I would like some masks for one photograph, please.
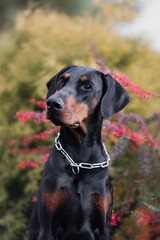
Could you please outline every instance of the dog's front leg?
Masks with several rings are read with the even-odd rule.
[[[39,235],[39,229],[40,227],[38,218],[37,203],[36,204],[33,210],[30,221],[29,228],[29,240],[37,240]]]
[[[52,236],[50,232],[46,231],[47,230],[43,227],[41,227],[39,233],[39,235],[38,240],[54,240],[54,238]]]
[[[51,215],[46,211],[45,207],[41,206],[43,205],[41,203],[39,207],[37,202],[33,210],[30,221],[29,230],[29,240],[54,240],[53,236],[52,238],[51,227]]]
[[[54,240],[52,233],[51,227],[52,223],[52,214],[48,212],[43,204],[42,204],[39,214],[40,224],[39,233],[38,240]]]

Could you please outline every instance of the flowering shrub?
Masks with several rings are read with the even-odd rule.
[[[46,162],[49,156],[49,153],[48,153],[44,155],[34,161],[31,162],[30,160],[27,160],[19,163],[19,167],[22,169],[29,168],[27,167],[35,168],[39,167],[39,163],[44,162]]]
[[[121,73],[120,74],[116,74],[116,72],[109,69],[105,67],[105,64],[102,59],[98,54],[93,43],[91,43],[91,47],[93,55],[96,60],[96,62],[100,70],[106,74],[111,74],[113,78],[119,82],[119,83],[125,87],[127,91],[135,93],[137,97],[141,98],[142,99],[146,99],[148,100],[154,97],[160,98],[160,94],[156,93],[152,93],[151,91],[147,91],[139,86],[135,84],[128,79],[128,77]]]

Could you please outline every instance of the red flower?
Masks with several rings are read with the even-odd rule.
[[[33,168],[38,168],[39,167],[38,163],[34,162],[31,162],[28,166],[32,167]]]
[[[16,142],[14,139],[8,142],[9,146],[11,146],[15,145],[15,141]]]
[[[123,128],[119,128],[117,132],[116,131],[116,136],[120,136],[126,133],[126,130]]]
[[[36,202],[37,201],[37,197],[35,195],[34,197],[33,195],[32,202]]]
[[[38,101],[37,103],[38,107],[43,108],[45,109],[46,107],[46,103],[43,101]]]
[[[32,98],[32,99],[29,100],[30,103],[35,103],[36,101],[36,100]]]
[[[132,134],[131,140],[135,142],[139,145],[143,144],[145,141],[145,139],[143,135],[139,133],[133,133],[133,136]]]
[[[23,169],[26,167],[26,163],[24,161],[20,163],[19,162],[19,166],[22,170]]]
[[[25,138],[24,136],[23,141],[24,144],[28,142],[26,136]]]
[[[113,209],[112,211],[111,224],[112,225],[116,226],[117,224],[117,222],[121,222],[121,216],[117,216],[119,215],[116,213],[115,214]]]

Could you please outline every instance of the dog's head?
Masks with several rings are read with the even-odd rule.
[[[109,74],[105,75],[101,72],[93,68],[83,66],[69,65],[63,69],[53,77],[50,80],[47,84],[48,89],[47,98],[46,105],[47,103],[47,118],[51,120],[55,124],[60,126],[65,125],[71,128],[81,128],[85,133],[86,127],[86,123],[90,117],[97,109],[103,118],[107,119],[111,117],[114,113],[118,112],[124,108],[129,102],[129,97],[126,91],[117,81],[112,78]]]

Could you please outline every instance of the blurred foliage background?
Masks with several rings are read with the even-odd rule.
[[[0,131],[1,135],[0,142],[0,193],[0,239],[5,240],[18,240],[27,239],[27,227],[30,214],[34,204],[31,201],[32,197],[37,194],[38,186],[43,165],[36,169],[22,171],[19,167],[20,161],[25,160],[27,156],[8,154],[8,142],[15,138],[21,141],[24,136],[30,136],[50,128],[44,124],[38,125],[32,122],[25,125],[17,121],[15,115],[17,111],[30,109],[37,110],[36,106],[30,104],[29,99],[33,98],[40,100],[46,93],[46,82],[57,72],[64,66],[71,63],[79,65],[86,65],[97,68],[96,62],[91,51],[91,43],[95,44],[98,53],[102,57],[108,68],[114,70],[118,73],[122,72],[129,77],[131,81],[139,85],[149,91],[160,92],[160,86],[159,82],[160,70],[159,64],[160,60],[160,55],[151,49],[149,44],[142,43],[141,39],[129,38],[123,38],[117,35],[113,27],[115,22],[130,21],[137,15],[136,1],[132,0],[107,1],[93,0],[58,0],[51,1],[1,0],[0,5],[0,57]],[[115,198],[115,208],[118,209],[125,193],[125,186],[130,187],[133,183],[133,179],[138,178],[136,168],[138,168],[140,159],[136,162],[137,157],[135,153],[134,156],[116,162],[111,171],[112,178],[114,179],[114,184],[120,183],[122,187],[117,187]],[[140,100],[131,94],[131,102],[127,108],[126,112],[132,112],[145,118],[159,111],[159,99],[153,99],[149,101],[144,101]],[[134,217],[130,216],[121,224],[125,227],[120,226],[113,230],[113,239],[145,239],[137,237],[133,234],[137,228],[134,222]],[[150,186],[145,186],[145,178],[141,183],[141,187],[146,193],[148,188],[153,198],[154,198],[152,190],[158,191],[157,183]],[[130,169],[130,174],[126,180],[118,179],[117,174],[123,178],[123,171]],[[127,233],[125,221],[129,222],[130,226],[134,226]],[[53,139],[47,139],[46,145],[53,145]],[[36,159],[37,155],[30,153],[27,158]],[[132,201],[134,206],[131,210],[135,209],[136,202]],[[136,192],[141,191],[136,184]],[[32,143],[30,147],[34,147],[36,143]],[[155,177],[159,174],[154,170]],[[37,142],[41,146],[41,142]]]

